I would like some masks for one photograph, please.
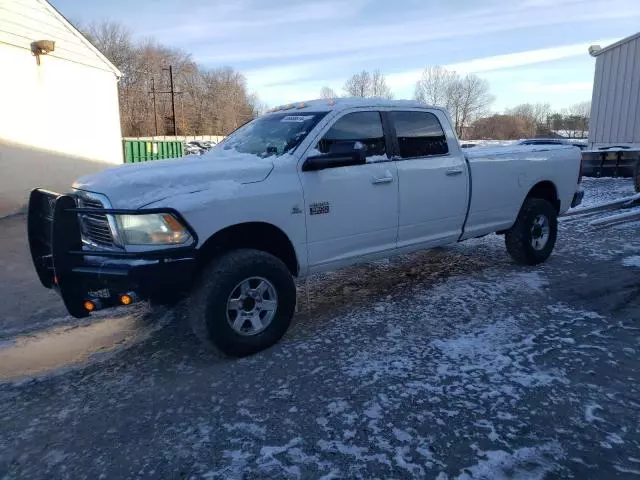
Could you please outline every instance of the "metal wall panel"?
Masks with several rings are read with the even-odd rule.
[[[634,38],[611,49],[603,52],[596,57],[596,65],[592,98],[592,106],[589,139],[589,144],[640,144],[640,38]]]

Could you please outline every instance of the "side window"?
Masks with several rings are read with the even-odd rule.
[[[427,112],[408,111],[404,112],[400,111],[390,113],[392,119],[396,129],[401,158],[415,158],[436,155],[443,155],[449,152],[445,134],[439,121],[434,114]]]
[[[349,148],[357,142],[363,144],[366,150],[367,162],[382,161],[387,159],[387,151],[381,119],[379,112],[358,112],[347,114],[342,117],[330,128],[319,142],[316,148],[322,153],[328,153],[345,148]]]

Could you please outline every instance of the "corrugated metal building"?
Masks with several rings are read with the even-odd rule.
[[[595,149],[614,145],[627,146],[633,149],[640,149],[640,32],[604,48],[594,46],[589,49],[590,54],[596,58],[596,64],[589,133],[589,147]]]
[[[37,186],[66,191],[78,176],[122,162],[121,132],[118,99],[118,80],[121,74],[82,34],[45,0],[0,0],[0,215],[11,213],[26,203],[29,190]],[[46,49],[38,47],[38,41],[49,41]]]

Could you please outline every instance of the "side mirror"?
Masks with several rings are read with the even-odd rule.
[[[355,144],[351,143],[351,148],[347,150],[342,144],[340,148],[332,148],[328,154],[312,156],[308,157],[302,167],[302,171],[317,171],[329,168],[334,168],[348,166],[361,165],[366,163],[366,148],[359,142],[355,142]]]

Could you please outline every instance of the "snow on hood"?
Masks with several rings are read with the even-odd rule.
[[[82,177],[73,184],[73,188],[104,194],[109,198],[114,208],[125,208],[136,209],[157,201],[176,195],[192,193],[209,189],[222,189],[231,191],[243,184],[259,182],[267,178],[274,166],[271,160],[253,155],[220,149],[215,149],[203,155],[182,158],[127,164]]]

